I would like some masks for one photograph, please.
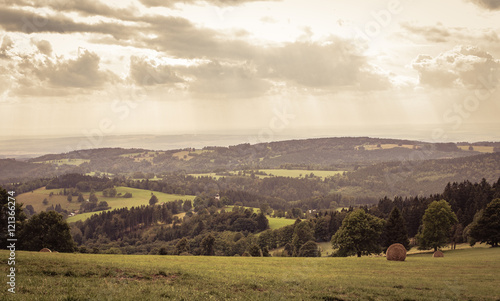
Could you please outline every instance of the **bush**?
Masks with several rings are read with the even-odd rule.
[[[299,253],[298,256],[301,257],[320,257],[321,255],[321,253],[319,249],[317,244],[313,241],[308,241],[299,249]]]

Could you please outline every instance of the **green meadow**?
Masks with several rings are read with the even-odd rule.
[[[266,216],[269,222],[269,225],[270,229],[277,229],[290,225],[294,224],[296,220],[294,219],[279,218],[275,217]]]
[[[47,190],[43,187],[32,192],[22,194],[17,197],[18,202],[23,203],[24,207],[31,204],[37,212],[45,211],[46,208],[52,205],[55,207],[58,203],[64,209],[71,211],[80,209],[80,203],[77,202],[77,197],[73,197],[72,203],[67,201],[67,196],[57,195],[61,189],[55,189]],[[132,198],[110,197],[104,197],[101,192],[96,192],[96,195],[100,201],[106,201],[112,210],[121,208],[145,205],[149,205],[149,200],[151,197],[151,191],[126,187],[116,187],[117,193],[121,193],[123,195],[128,192],[132,194]],[[195,196],[167,194],[159,192],[154,192],[158,199],[160,204],[164,202],[168,202],[176,200],[194,200]],[[85,220],[96,212],[90,212],[76,215],[67,219],[68,222],[75,222],[79,220]],[[88,199],[90,193],[83,193],[84,199]],[[42,203],[44,198],[47,198],[49,204],[45,205]],[[53,196],[49,196],[51,192],[53,192]]]
[[[298,170],[278,169],[260,169],[260,171],[267,173],[265,174],[281,177],[291,177],[295,178],[304,177],[313,173],[314,175],[315,176],[324,178],[325,177],[333,176],[339,174],[341,174],[345,171],[339,171],[317,170]]]
[[[77,254],[22,252],[16,253],[16,295],[8,293],[6,281],[2,284],[2,300],[219,300],[490,300],[494,301],[500,299],[500,289],[497,272],[500,268],[500,248],[468,248],[454,251],[445,251],[445,258],[432,258],[429,253],[409,256],[405,262],[391,262],[382,257],[340,258],[220,257]],[[8,258],[8,251],[1,250],[1,258]],[[3,264],[2,272],[7,274],[7,265]]]
[[[34,162],[37,163],[54,164],[59,166],[62,165],[71,165],[78,166],[82,164],[91,161],[88,159],[59,159],[57,160],[51,160],[38,162]]]
[[[333,176],[339,174],[341,174],[345,171],[339,171],[317,170],[300,170],[278,169],[259,169],[258,171],[266,173],[266,175],[255,174],[255,177],[262,178],[267,178],[271,176],[282,177],[286,177],[299,178],[303,177],[308,176],[312,173],[315,176],[322,178]],[[195,174],[188,174],[195,177],[207,176],[217,179],[224,177],[214,173],[199,173]],[[244,172],[242,171],[232,171],[228,173],[233,176],[237,176],[239,172]],[[245,176],[250,176],[251,171],[245,171]]]

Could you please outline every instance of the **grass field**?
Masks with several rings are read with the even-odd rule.
[[[473,146],[473,151],[475,151],[483,153],[493,153],[494,151],[494,147],[492,146]],[[469,146],[465,145],[460,145],[459,148],[466,151],[469,151]]]
[[[324,177],[333,176],[337,174],[341,174],[345,171],[336,171],[314,170],[297,170],[277,169],[263,169],[259,170],[262,171],[269,175],[271,175],[283,177],[295,177],[293,178],[304,177],[305,175],[309,175],[312,173],[316,176],[320,177]]]
[[[404,148],[413,149],[414,147],[414,145],[401,145],[401,146],[397,144],[381,144],[379,148],[378,145],[374,144],[375,145],[366,144],[368,145],[363,145],[364,149],[367,150],[387,149],[391,149],[393,148],[400,147]],[[360,146],[356,147],[359,149]]]
[[[78,166],[86,162],[90,162],[90,160],[88,159],[60,159],[56,160],[51,160],[39,162],[34,162],[37,163],[54,164],[59,166],[62,165],[71,165]]]
[[[25,205],[23,206],[32,205],[37,213],[45,211],[48,206],[60,204],[62,208],[69,211],[80,209],[80,203],[77,202],[77,197],[73,197],[73,202],[67,202],[67,196],[56,195],[61,189],[46,190],[45,188],[40,188],[31,193],[31,192],[22,194],[17,197],[17,201]],[[149,205],[149,200],[151,197],[151,191],[125,187],[116,187],[117,193],[120,193],[124,194],[128,192],[132,193],[133,198],[103,197],[101,192],[95,193],[100,201],[106,201],[111,208],[111,209],[115,209],[134,206]],[[159,203],[182,199],[183,200],[194,200],[195,196],[185,195],[179,195],[167,194],[159,192],[153,192],[159,200]],[[68,222],[75,222],[79,220],[83,220],[96,213],[91,212],[76,215],[67,219]],[[44,205],[42,202],[45,197],[49,201],[48,205]],[[85,193],[83,198],[88,199],[90,193]],[[50,192],[54,193],[53,197],[49,197]]]
[[[16,296],[7,292],[7,283],[3,282],[2,300],[298,300],[499,300],[500,288],[498,284],[498,271],[500,267],[500,248],[470,248],[445,252],[445,258],[433,258],[428,254],[409,256],[405,262],[389,262],[384,257],[314,258],[277,258],[166,256],[134,255],[105,255],[16,252]],[[7,259],[8,251],[1,250],[0,256]],[[2,272],[7,274],[7,265],[2,265]]]
[[[297,220],[293,219],[278,218],[266,216],[269,222],[269,225],[270,229],[278,229],[292,224]]]

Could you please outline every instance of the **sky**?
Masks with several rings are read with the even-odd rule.
[[[0,139],[85,137],[94,142],[106,136],[147,134],[154,135],[208,134],[245,135],[252,144],[282,137],[369,136],[419,139],[425,141],[500,141],[500,0],[372,0],[368,1],[336,0],[168,0],[120,0],[108,1],[88,0],[0,0]]]

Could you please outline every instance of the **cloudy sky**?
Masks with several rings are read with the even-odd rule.
[[[500,0],[369,0],[268,0],[113,0],[0,0],[0,138],[49,137],[143,134],[246,134],[258,141],[270,140],[281,135],[300,136],[369,136],[417,138],[428,141],[461,141],[500,140],[500,81]]]

